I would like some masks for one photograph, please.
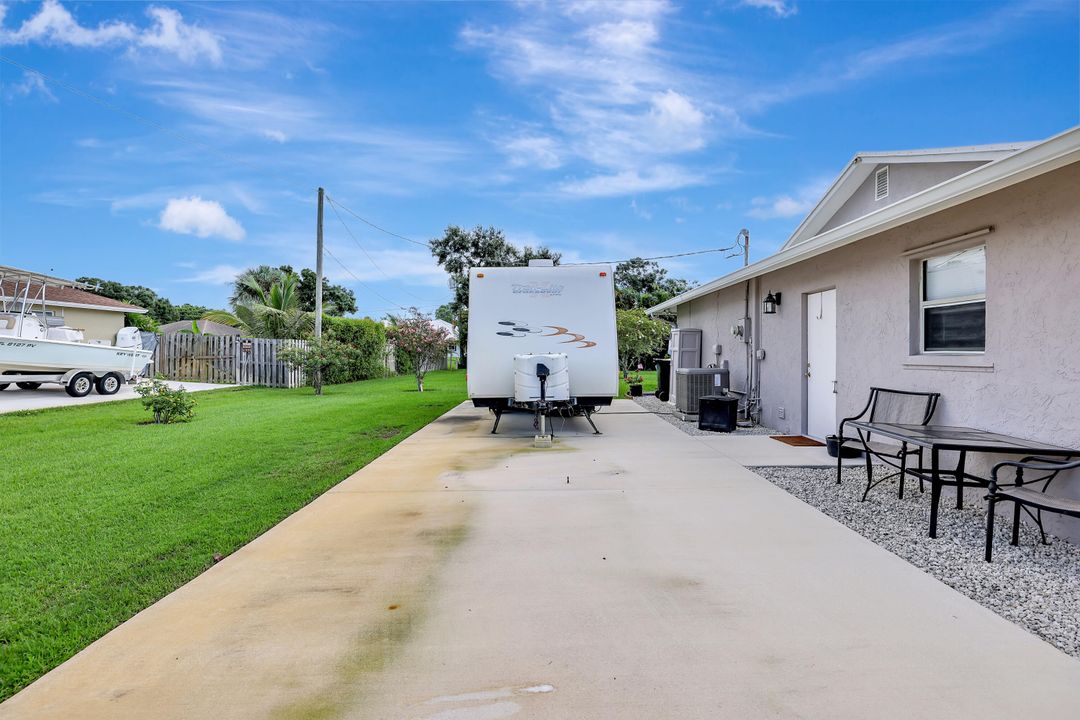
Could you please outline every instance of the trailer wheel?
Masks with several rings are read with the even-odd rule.
[[[121,385],[121,377],[115,373],[109,373],[97,379],[96,384],[97,392],[102,395],[112,395],[117,393]]]
[[[92,374],[87,372],[80,372],[71,378],[65,387],[65,391],[71,396],[77,398],[86,396],[94,389],[94,378]]]
[[[2,391],[6,389],[10,384],[11,383],[0,383],[0,391]]]
[[[41,383],[35,382],[17,382],[16,385],[20,388],[26,390],[34,390],[38,389],[41,385]]]

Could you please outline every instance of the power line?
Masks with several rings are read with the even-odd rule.
[[[641,258],[641,257],[630,258],[622,260],[608,261],[578,262],[580,263],[561,263],[564,265],[570,266],[607,264],[614,265],[635,260],[653,261],[681,257],[720,252],[725,252],[734,248],[722,248],[720,249],[711,249],[696,251],[692,251],[666,255]]]
[[[355,280],[360,285],[389,304],[389,306],[403,310],[409,309],[397,303],[383,295],[373,288],[362,282],[359,277],[331,252],[329,248],[324,246],[324,252],[337,262],[339,266]]]
[[[363,246],[343,219],[337,209],[337,204],[327,196],[329,202],[331,207],[339,221],[349,236],[360,249],[371,264],[385,277],[389,280],[395,280],[391,276],[386,273],[374,260]],[[405,292],[414,298],[423,302],[429,302],[429,301],[414,294],[406,288]]]
[[[366,219],[347,207],[337,202],[328,195],[327,197],[331,203],[339,206],[348,213],[367,225],[375,229],[388,235],[426,248],[430,248],[430,244],[426,242],[417,241],[413,239],[386,229]]]

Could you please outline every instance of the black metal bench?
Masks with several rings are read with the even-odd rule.
[[[985,561],[991,562],[996,504],[1000,502],[1014,502],[1011,545],[1019,545],[1020,511],[1027,513],[1037,525],[1043,544],[1047,544],[1042,518],[1042,511],[1080,518],[1080,500],[1054,496],[1045,494],[1047,489],[1060,472],[1080,467],[1080,460],[1068,460],[1064,461],[1037,457],[1027,457],[1020,461],[1007,461],[996,464],[992,469],[989,485],[986,530]],[[1015,482],[1003,485],[999,481],[999,472],[1007,468],[1015,468]],[[1025,480],[1024,475],[1025,470],[1047,473],[1036,478]]]
[[[841,484],[843,451],[844,445],[854,445],[864,450],[866,456],[867,486],[861,499],[865,501],[870,490],[877,485],[894,477],[899,477],[899,498],[903,498],[908,456],[917,456],[919,468],[923,465],[922,447],[911,448],[905,443],[895,444],[872,441],[868,433],[865,444],[862,438],[844,436],[845,423],[864,419],[870,422],[890,423],[926,426],[934,416],[941,393],[931,392],[911,391],[872,387],[866,406],[857,415],[843,419],[840,423],[837,435],[837,484]],[[898,470],[875,481],[873,477],[872,456]]]

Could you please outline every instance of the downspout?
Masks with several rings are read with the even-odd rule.
[[[762,415],[761,398],[761,368],[759,356],[759,350],[762,346],[762,334],[763,336],[761,305],[761,277],[754,278],[752,335],[753,343],[752,359],[754,370],[753,374],[754,380],[753,396],[754,402],[754,415],[752,419],[755,424],[759,424]]]

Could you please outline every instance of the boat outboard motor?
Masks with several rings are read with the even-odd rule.
[[[124,327],[117,333],[115,346],[123,348],[143,349],[140,329],[133,327]]]

